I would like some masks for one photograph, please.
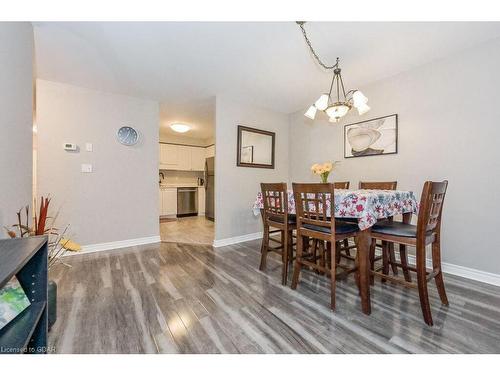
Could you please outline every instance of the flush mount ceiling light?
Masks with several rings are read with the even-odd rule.
[[[329,92],[321,95],[312,106],[311,105],[304,115],[313,120],[318,110],[323,111],[329,118],[329,122],[339,122],[341,118],[347,114],[354,106],[358,111],[359,115],[362,115],[371,109],[367,104],[368,100],[359,90],[350,90],[346,93],[343,82],[339,65],[339,58],[336,59],[336,63],[330,67],[322,62],[313,48],[310,41],[307,36],[304,26],[305,21],[296,21],[301,29],[306,42],[313,56],[320,65],[327,70],[333,70],[333,76],[330,87]]]
[[[180,123],[175,123],[170,125],[170,128],[176,132],[183,133],[184,133],[190,130],[191,129],[188,125]]]

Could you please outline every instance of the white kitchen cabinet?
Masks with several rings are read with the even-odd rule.
[[[187,171],[191,170],[191,147],[187,146],[179,146],[181,145],[177,146],[177,158],[178,162],[176,170],[180,170]]]
[[[203,186],[199,187],[198,188],[198,215],[204,215],[205,213],[205,187]]]
[[[205,165],[205,148],[199,147],[191,147],[191,169],[189,170],[198,171],[204,171]]]
[[[160,161],[160,166],[165,169],[176,169],[179,163],[178,159],[179,157],[178,152],[177,145],[167,144],[160,144],[160,153],[159,157]]]
[[[215,145],[212,145],[206,148],[205,149],[206,158],[213,157],[215,156]]]
[[[202,147],[185,146],[181,145],[165,144],[160,144],[159,150],[160,150],[159,158],[160,162],[160,169],[190,171],[204,171],[206,155],[206,148]]]
[[[175,217],[177,213],[177,188],[169,188],[161,187],[160,190],[160,216],[166,216]]]

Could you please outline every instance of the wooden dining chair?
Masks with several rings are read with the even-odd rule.
[[[288,274],[288,268],[293,256],[293,232],[296,227],[296,220],[295,215],[288,213],[288,196],[286,183],[261,183],[261,192],[263,200],[263,212],[262,216],[263,220],[263,240],[261,250],[260,270],[264,270],[266,267],[268,252],[275,252],[281,255],[282,259],[282,284],[286,286]],[[281,232],[280,241],[272,236],[273,232],[272,228],[276,228],[277,231]],[[280,246],[274,247],[270,246],[270,241],[278,242]]]
[[[383,252],[387,252],[389,243],[396,243],[416,247],[416,267],[408,266],[409,270],[416,272],[417,278],[417,284],[412,283],[393,276],[388,276],[388,264],[385,260],[383,272],[371,271],[374,275],[397,282],[409,287],[417,287],[424,320],[429,326],[433,325],[432,317],[429,300],[427,283],[430,279],[434,278],[442,304],[448,305],[443,278],[441,263],[441,224],[443,204],[447,189],[448,181],[438,182],[427,181],[424,185],[421,197],[417,225],[413,225],[394,221],[385,221],[377,223],[372,227],[371,233],[372,239],[383,240]],[[426,249],[427,245],[432,245],[432,271],[426,271]]]
[[[355,224],[342,222],[336,223],[334,215],[330,215],[330,204],[334,214],[334,184],[331,183],[321,184],[293,183],[293,188],[296,208],[297,230],[297,246],[291,288],[296,289],[299,279],[300,273],[302,266],[306,266],[314,270],[330,275],[331,283],[331,308],[335,311],[336,261],[337,241],[341,241],[346,238],[356,236],[359,227]],[[313,252],[306,252],[305,245],[310,238],[318,240],[319,246],[321,252],[330,251],[331,253],[328,258],[331,263],[329,267],[323,261],[318,263]],[[324,260],[326,257],[322,256],[320,259]],[[325,247],[325,242],[330,245]]]
[[[346,182],[334,182],[334,188],[337,189],[349,189],[350,183],[349,181],[344,181]]]
[[[397,181],[379,182],[374,182],[360,181],[358,185],[359,189],[363,189],[384,190],[396,190],[397,186]]]
[[[375,249],[377,248],[381,249],[383,244],[374,242],[370,249],[370,255],[371,269],[374,270],[375,262],[381,259],[386,255],[389,257],[388,261],[394,275],[398,275],[398,268],[395,256],[394,245],[390,243],[387,254],[382,253],[382,256],[375,256]],[[359,189],[374,190],[397,190],[397,181],[360,181],[358,185]],[[402,260],[400,264],[403,269],[403,272],[407,281],[411,281],[411,277],[407,268],[407,255],[406,246],[400,244],[400,256]],[[393,221],[392,217],[385,219],[391,221]],[[373,285],[373,278],[370,279]]]

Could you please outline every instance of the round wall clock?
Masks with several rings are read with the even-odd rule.
[[[118,140],[121,144],[129,146],[136,144],[138,140],[138,135],[137,131],[133,128],[128,126],[123,126],[118,130],[117,137]]]

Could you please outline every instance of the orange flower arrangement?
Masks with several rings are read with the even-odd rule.
[[[313,164],[311,167],[311,171],[315,174],[320,176],[322,184],[323,183],[327,183],[329,174],[335,169],[335,166],[339,163],[336,161],[332,162],[326,162],[322,164]]]

